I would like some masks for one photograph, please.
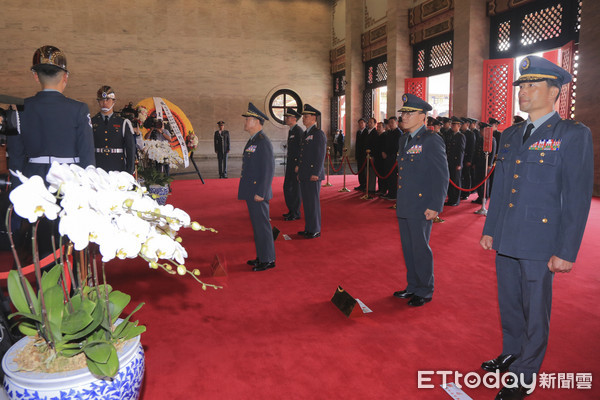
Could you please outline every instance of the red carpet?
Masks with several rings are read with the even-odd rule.
[[[343,177],[335,175],[332,187],[322,189],[322,237],[314,240],[300,239],[296,232],[304,229],[304,221],[284,222],[281,216],[286,211],[282,193],[282,178],[275,178],[271,206],[272,224],[294,240],[276,242],[277,268],[265,272],[253,273],[244,261],[255,257],[251,227],[244,202],[236,200],[238,179],[197,181],[175,181],[169,202],[188,211],[194,220],[217,229],[219,234],[187,231],[182,238],[189,252],[188,267],[197,266],[205,272],[216,253],[226,256],[229,276],[218,281],[226,286],[223,290],[203,292],[193,280],[151,270],[142,262],[114,262],[109,269],[111,284],[147,304],[137,315],[149,330],[141,337],[147,354],[143,399],[451,399],[440,387],[441,375],[430,375],[434,389],[417,389],[418,371],[449,371],[485,373],[479,367],[482,361],[498,356],[502,348],[495,278],[494,254],[478,247],[484,218],[472,213],[480,207],[467,202],[443,212],[444,223],[434,225],[431,242],[434,253],[436,289],[432,303],[416,309],[408,307],[405,300],[393,298],[392,293],[405,287],[405,273],[393,203],[385,200],[359,200],[359,193],[338,193]],[[592,389],[536,389],[532,399],[600,399],[600,313],[598,225],[600,218],[600,199],[594,199],[588,227],[577,263],[572,273],[556,276],[550,342],[542,371],[549,373],[589,373],[593,375]],[[374,311],[358,319],[347,319],[329,300],[339,284]],[[462,388],[473,399],[492,399],[498,389]],[[358,184],[352,176],[346,185],[351,188]]]

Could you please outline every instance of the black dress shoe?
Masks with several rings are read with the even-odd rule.
[[[300,217],[296,216],[286,216],[285,218],[284,216],[284,221],[292,221],[300,219]]]
[[[502,372],[506,371],[511,364],[515,361],[517,357],[511,354],[501,354],[496,358],[482,363],[481,368],[487,371],[494,372],[498,370]]]
[[[444,203],[444,205],[449,206],[458,206],[459,204],[459,202],[453,203],[446,202],[448,203]]]
[[[403,299],[408,299],[414,296],[414,293],[408,292],[407,290],[403,290],[401,291],[397,291],[393,293],[393,296]]]
[[[317,238],[321,236],[321,233],[319,232],[312,233],[308,232],[306,232],[304,236],[305,236],[306,239],[310,239]]]
[[[275,261],[271,261],[273,262],[258,263],[252,270],[256,272],[263,271],[270,269],[275,267]]]
[[[481,198],[477,198],[477,199],[471,201],[471,203],[480,204],[482,204],[482,200]]]
[[[498,393],[495,398],[495,400],[521,400],[528,396],[527,390],[530,390],[520,385],[516,387],[503,387]]]
[[[364,191],[365,189],[365,187],[363,186],[358,186],[354,188],[354,190],[359,191]]]
[[[309,232],[305,231],[300,231],[299,230],[298,235],[304,236]]]
[[[256,259],[250,260],[247,261],[247,264],[251,266],[255,266],[259,264],[259,261],[257,257]]]
[[[426,298],[415,295],[409,300],[408,305],[414,307],[419,307],[424,305],[432,300],[432,298]]]

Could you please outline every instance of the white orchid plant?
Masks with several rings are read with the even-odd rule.
[[[156,140],[145,140],[143,149],[139,150],[138,176],[142,178],[145,186],[155,185],[164,186],[170,183],[172,179],[166,172],[166,165],[171,169],[176,169],[181,165],[183,161],[180,155],[170,147],[169,142]]]
[[[188,269],[185,265],[186,252],[177,233],[181,228],[217,232],[192,221],[187,213],[170,205],[161,206],[147,194],[146,189],[138,184],[133,176],[124,172],[106,172],[99,168],[53,163],[46,177],[48,188],[40,176],[26,177],[18,171],[12,173],[23,182],[9,193],[16,214],[32,223],[33,255],[38,289],[36,293],[24,275],[17,252],[12,248],[18,268],[10,272],[8,280],[9,295],[17,311],[10,318],[19,317],[19,329],[23,334],[36,337],[46,366],[59,357],[71,357],[84,352],[89,370],[99,377],[113,377],[119,368],[115,344],[141,334],[146,328],[130,320],[132,314],[141,308],[142,303],[116,327],[115,323],[130,301],[130,296],[113,289],[106,283],[104,263],[116,258],[123,259],[140,257],[147,261],[151,269],[162,269],[170,274],[189,275],[199,282],[204,290],[219,287],[202,282],[197,269]],[[37,223],[44,217],[50,220],[58,220],[59,245],[55,255],[55,266],[42,274],[37,243]],[[65,250],[69,243],[75,251],[73,266]],[[74,283],[71,293],[62,285],[69,280]],[[101,257],[102,272],[98,272],[96,258]],[[12,208],[7,215],[7,227],[10,223]],[[9,227],[9,239],[13,242]]]

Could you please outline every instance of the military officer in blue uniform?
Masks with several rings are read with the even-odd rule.
[[[432,108],[430,104],[412,94],[404,94],[402,98],[404,104],[400,110],[402,122],[400,127],[407,133],[400,139],[397,159],[398,165],[398,179],[396,203],[396,211],[407,274],[407,286],[405,290],[395,292],[394,296],[409,300],[408,305],[416,307],[421,306],[432,300],[434,288],[433,257],[429,242],[433,220],[442,210],[447,191],[449,178],[444,141],[439,135],[427,129],[425,123],[427,114]]]
[[[96,166],[107,171],[124,171],[133,175],[134,171],[136,154],[135,139],[133,131],[133,127],[130,122],[114,112],[114,106],[116,102],[116,95],[114,91],[110,86],[104,85],[97,92],[97,100],[101,108],[100,112],[95,115],[92,119],[92,124],[94,135],[94,141],[96,156]]]
[[[355,159],[357,163],[358,173],[359,186],[355,187],[354,190],[363,191],[366,189],[366,169],[361,171],[360,170],[366,160],[366,156],[367,142],[369,131],[366,127],[366,122],[363,118],[359,118],[358,122],[359,128],[356,134],[355,153]]]
[[[300,218],[300,209],[301,203],[300,184],[297,177],[296,168],[299,162],[300,150],[302,142],[304,138],[304,130],[297,124],[298,120],[302,115],[289,106],[284,113],[284,122],[290,128],[287,140],[287,160],[285,170],[285,176],[283,185],[283,189],[286,206],[288,207],[288,213],[283,215],[285,221],[292,221]]]
[[[52,162],[67,163],[74,163],[84,167],[95,164],[93,136],[88,106],[84,103],[67,98],[62,94],[68,82],[68,74],[66,57],[60,49],[47,45],[39,48],[34,52],[32,70],[34,78],[40,85],[42,90],[32,97],[24,100],[24,111],[20,113],[18,130],[21,134],[8,137],[9,164],[11,169],[22,171],[27,176],[38,175],[45,178]]]
[[[253,271],[263,271],[275,267],[275,252],[273,235],[269,217],[269,202],[272,197],[272,183],[274,175],[274,164],[273,147],[268,137],[264,134],[263,129],[264,122],[268,120],[267,116],[250,102],[247,111],[242,115],[245,119],[244,130],[252,135],[244,147],[242,169],[238,192],[238,199],[246,201],[253,229],[257,258],[246,262],[253,267]]]
[[[589,128],[579,122],[561,119],[554,107],[562,86],[573,79],[569,73],[546,59],[527,55],[520,64],[520,78],[512,84],[519,87],[518,101],[521,111],[528,113],[528,119],[506,129],[501,135],[492,196],[480,244],[484,249],[496,251],[496,266],[499,304],[503,337],[502,354],[495,359],[483,363],[481,368],[524,374],[525,384],[530,384],[538,373],[544,357],[548,340],[552,297],[552,282],[555,273],[566,273],[571,270],[578,254],[590,207],[594,175],[592,136]],[[519,382],[502,388],[495,399],[522,399],[529,393]]]
[[[321,181],[325,178],[324,169],[324,163],[326,152],[327,139],[323,131],[317,127],[317,118],[321,113],[309,104],[305,104],[302,113],[303,123],[306,128],[300,152],[297,172],[299,180],[305,219],[305,229],[297,233],[308,239],[318,238],[321,234],[321,218],[320,195]]]

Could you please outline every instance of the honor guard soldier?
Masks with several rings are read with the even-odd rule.
[[[325,178],[324,169],[324,164],[326,152],[327,140],[323,131],[317,127],[317,117],[322,114],[309,104],[305,104],[302,113],[303,124],[306,128],[300,152],[298,167],[298,181],[299,179],[305,220],[305,229],[297,233],[308,239],[316,238],[321,235],[321,218],[320,195],[321,181]]]
[[[535,56],[526,56],[519,65],[520,77],[512,84],[519,87],[518,97],[520,110],[529,114],[527,120],[507,128],[501,135],[491,200],[480,243],[485,250],[496,250],[496,270],[498,289],[498,298],[503,337],[502,354],[495,359],[482,363],[482,369],[503,372],[507,369],[518,377],[522,374],[518,382],[503,387],[496,396],[497,400],[522,399],[530,392],[524,386],[531,385],[540,369],[547,347],[550,324],[553,279],[555,273],[567,273],[571,271],[580,247],[590,207],[594,177],[592,134],[589,128],[577,121],[561,119],[553,107],[563,86],[573,79],[569,73],[546,59]]]
[[[242,169],[238,192],[238,199],[246,201],[253,230],[257,257],[246,262],[253,267],[253,271],[263,271],[275,267],[275,251],[273,234],[269,216],[269,202],[272,197],[272,183],[275,169],[272,143],[262,131],[264,123],[268,117],[249,102],[247,111],[242,115],[245,119],[244,128],[251,136],[244,148]]]
[[[296,123],[301,116],[295,109],[288,107],[284,114],[284,122],[290,128],[287,140],[287,161],[285,169],[285,176],[283,185],[283,189],[286,206],[288,207],[288,213],[283,215],[285,221],[292,221],[300,218],[300,209],[301,203],[300,184],[298,180],[296,169],[299,164],[300,149],[304,136],[304,130]]]
[[[96,166],[107,171],[124,171],[130,174],[134,174],[136,151],[135,138],[131,122],[114,112],[114,106],[116,102],[116,95],[114,91],[110,86],[104,85],[97,92],[97,101],[101,108],[100,112],[95,115],[92,120],[96,158]]]
[[[400,110],[402,122],[400,127],[408,133],[400,139],[397,159],[398,167],[398,179],[396,205],[396,211],[407,274],[407,289],[395,292],[394,296],[404,299],[410,299],[408,304],[417,308],[432,300],[434,289],[433,257],[429,242],[433,221],[442,210],[447,191],[449,177],[444,142],[440,136],[426,128],[425,123],[427,114],[432,108],[430,104],[411,94],[404,94],[402,98],[404,104]]]
[[[228,154],[230,150],[230,135],[228,131],[224,129],[225,123],[224,121],[218,121],[217,125],[219,129],[214,132],[214,143],[215,153],[217,154],[218,162],[219,178],[227,179],[227,162]]]
[[[32,97],[24,100],[24,111],[20,113],[18,130],[21,134],[8,137],[9,164],[11,169],[22,171],[25,176],[39,175],[45,178],[52,162],[77,164],[84,168],[89,165],[95,165],[92,128],[88,106],[84,103],[67,98],[62,94],[67,84],[69,76],[66,57],[60,49],[50,45],[41,47],[34,52],[32,69],[34,79],[40,84],[42,90]]]
[[[462,121],[457,117],[453,116],[451,119],[451,129],[450,133],[447,137],[446,148],[448,167],[450,178],[455,185],[461,187],[461,177],[463,160],[465,151],[466,141],[465,136],[460,132],[460,128]],[[448,191],[448,199],[445,205],[452,206],[458,206],[460,202],[460,191],[451,184],[449,184]]]

